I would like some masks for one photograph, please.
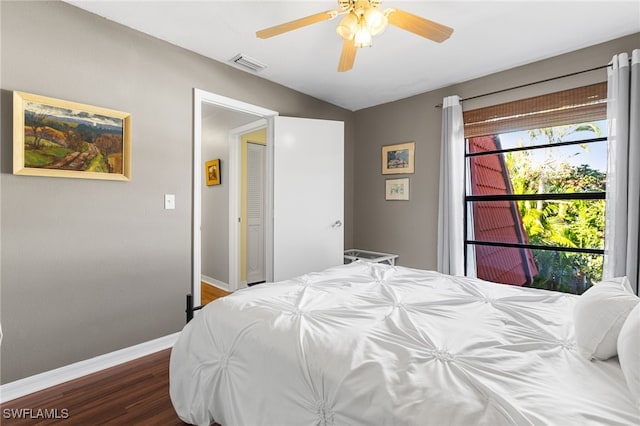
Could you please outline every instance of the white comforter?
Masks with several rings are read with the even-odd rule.
[[[420,270],[361,262],[357,262],[286,281],[255,286],[210,303],[185,327],[173,349],[170,366],[170,395],[177,413],[184,421],[205,426],[214,421],[224,425],[530,425],[640,424],[640,414],[634,406],[616,358],[608,361],[587,361],[575,350],[572,311],[577,296],[496,284]]]

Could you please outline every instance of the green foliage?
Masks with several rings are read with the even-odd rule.
[[[44,155],[38,151],[25,151],[24,161],[27,166],[32,167],[39,167],[44,166],[51,163],[51,157]]]
[[[27,167],[42,167],[53,163],[56,159],[65,157],[71,150],[48,141],[42,140],[40,144],[41,148],[36,150],[25,150],[24,155],[24,162]]]
[[[55,147],[49,147],[41,150],[41,152],[43,152],[47,155],[58,158],[63,158],[68,154],[73,151],[67,148],[58,146],[53,146]]]
[[[561,201],[519,201],[518,205],[523,225],[530,244],[549,246],[592,248],[602,249],[604,242],[605,200],[563,200]],[[505,159],[515,194],[569,193],[595,191],[604,191],[606,186],[606,174],[591,168],[587,165],[571,166],[566,159],[559,159],[553,156],[553,147],[545,147],[545,161],[535,166],[530,151],[519,151],[507,153]],[[603,256],[558,251],[534,250],[533,253],[538,273],[534,280],[533,287],[580,293],[596,281],[601,280]],[[530,143],[536,138],[544,137],[549,144],[558,142],[573,132],[588,130],[598,135],[602,132],[596,123],[586,123],[578,125],[529,130]]]
[[[90,163],[86,171],[93,172],[98,172],[107,173],[109,172],[108,167],[106,164],[106,158],[101,154],[97,154]]]
[[[600,126],[599,126],[595,123],[582,123],[575,126],[565,126],[570,128],[573,127],[571,130],[573,132],[577,132],[586,131],[593,132],[595,136],[593,137],[600,137],[601,135],[601,131]]]

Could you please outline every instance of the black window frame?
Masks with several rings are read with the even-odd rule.
[[[491,241],[468,240],[469,210],[470,203],[481,201],[509,201],[513,202],[526,201],[573,200],[606,200],[606,191],[598,191],[567,193],[520,194],[468,195],[469,186],[465,185],[464,232],[464,274],[468,275],[468,253],[469,245],[478,245],[513,248],[578,253],[596,255],[605,255],[605,249],[582,248],[518,243],[510,243]],[[465,137],[465,182],[469,182],[469,159],[473,157],[498,154],[502,155],[509,152],[528,151],[553,147],[575,145],[607,141],[609,137],[602,137],[537,145],[525,147],[517,147],[469,153],[469,137]]]

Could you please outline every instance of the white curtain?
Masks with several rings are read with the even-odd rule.
[[[637,294],[638,291],[640,196],[640,48],[633,51],[631,64],[626,53],[615,55],[608,69],[608,93],[607,116],[609,131],[609,153],[607,177],[607,185],[604,278],[627,275]]]
[[[464,243],[465,173],[465,156],[464,131],[462,109],[459,96],[448,96],[443,101],[441,152],[440,169],[439,200],[437,267],[439,272],[454,275],[464,275]]]

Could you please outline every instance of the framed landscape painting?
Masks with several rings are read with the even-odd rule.
[[[400,144],[384,146],[382,148],[382,174],[391,174],[414,173],[414,162],[415,142],[409,142]]]
[[[131,117],[129,113],[16,91],[14,95],[14,130],[13,174],[21,175],[116,180],[130,181],[131,169],[130,147]]]

